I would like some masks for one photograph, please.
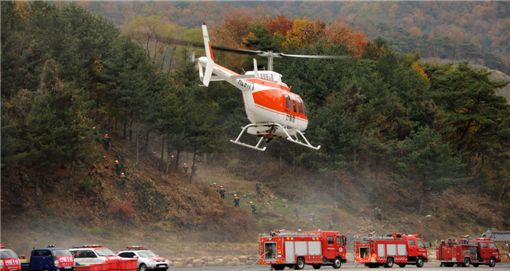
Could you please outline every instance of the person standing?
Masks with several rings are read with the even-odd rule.
[[[103,146],[106,151],[108,151],[111,147],[111,140],[112,140],[109,134],[107,133],[105,133],[103,137]]]
[[[116,159],[114,162],[114,169],[117,176],[121,176],[119,175],[123,172],[124,166],[123,164],[119,162],[120,161]]]
[[[234,198],[233,203],[234,201],[234,207],[240,207],[240,198],[238,194],[234,194]]]
[[[226,191],[223,185],[220,185],[218,191],[219,194],[221,199],[225,199],[225,195]]]
[[[126,176],[124,172],[121,172],[119,178],[120,178],[119,181],[120,185],[123,186],[125,185],[126,180]]]
[[[256,196],[259,201],[262,197],[262,184],[259,182],[257,182],[256,185]]]
[[[252,215],[255,215],[256,213],[256,206],[253,201],[250,201],[250,205],[252,213]]]

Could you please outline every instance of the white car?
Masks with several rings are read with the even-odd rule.
[[[69,250],[74,257],[75,265],[78,266],[84,266],[92,264],[103,263],[109,260],[119,259],[111,250],[101,245],[84,245],[86,246],[74,247]]]
[[[137,258],[138,262],[138,271],[146,271],[147,269],[156,270],[166,271],[169,267],[170,263],[166,258],[158,256],[150,250],[143,247],[137,246],[130,246],[125,250],[117,252],[119,253],[116,255],[124,259],[133,259]]]

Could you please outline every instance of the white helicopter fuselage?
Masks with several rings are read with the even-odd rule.
[[[273,71],[248,71],[244,75],[240,75],[226,68],[214,63],[213,70],[213,75],[210,81],[224,80],[241,90],[246,114],[250,122],[260,126],[260,128],[253,127],[248,130],[248,134],[261,135],[268,128],[263,125],[270,123],[278,123],[282,125],[287,129],[289,134],[295,135],[295,130],[302,131],[306,130],[308,124],[308,120],[304,111],[304,105],[299,95],[291,92],[289,87],[285,83],[281,82],[281,74]],[[208,59],[205,56],[198,59],[199,66],[206,67]],[[286,137],[285,133],[276,128],[275,133],[277,136]]]

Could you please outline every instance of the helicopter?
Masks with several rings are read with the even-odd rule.
[[[243,49],[228,48],[211,45],[206,23],[202,24],[202,31],[206,56],[202,56],[195,60],[203,86],[208,87],[211,81],[225,81],[241,90],[246,114],[250,123],[242,127],[240,132],[236,139],[229,142],[260,151],[265,151],[269,142],[275,138],[282,138],[299,145],[315,150],[319,150],[321,146],[313,146],[303,134],[308,125],[308,118],[304,101],[298,94],[292,92],[290,87],[282,81],[282,74],[273,71],[273,59],[283,57],[326,59],[343,59],[347,56],[307,55],[288,54],[269,51],[262,51]],[[253,59],[254,71],[248,71],[243,74],[239,74],[227,68],[217,64],[214,60],[213,48],[243,54],[249,54],[267,57],[268,61],[268,70],[258,70],[257,59]],[[244,134],[248,134],[260,137],[256,144],[251,144],[241,141]],[[265,139],[265,146],[261,145]]]

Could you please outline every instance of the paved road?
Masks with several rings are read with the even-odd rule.
[[[490,271],[492,270],[497,271],[510,270],[510,263],[505,263],[503,264],[499,263],[493,268],[486,266],[481,266],[477,268],[472,267],[464,268],[460,267],[444,268],[439,267],[439,263],[435,262],[425,263],[425,266],[422,268],[417,268],[414,266],[408,266],[403,269],[398,267],[391,268],[396,271],[400,270],[411,271],[409,270],[424,271],[449,271],[447,270],[456,271]],[[268,266],[264,266],[254,265],[252,266],[231,266],[209,267],[201,267],[179,268],[175,268],[175,270],[180,271],[216,271],[220,270],[229,271],[261,271],[270,270]],[[379,269],[372,269],[366,268],[361,265],[357,265],[357,266],[353,263],[345,263],[339,271],[346,270],[368,270],[372,271],[379,270],[392,270],[390,269],[381,268]],[[318,270],[336,270],[331,267],[323,267]],[[311,270],[316,271],[315,269],[311,268],[311,266],[306,266],[304,270]],[[289,270],[287,267],[285,270]]]

